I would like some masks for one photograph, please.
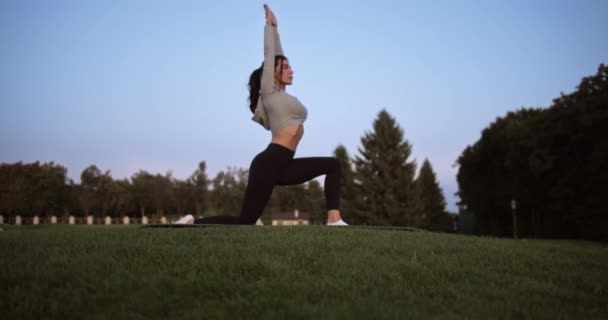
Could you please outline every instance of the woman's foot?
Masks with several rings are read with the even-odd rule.
[[[191,215],[187,215],[183,217],[176,221],[173,221],[172,224],[193,224],[194,222],[194,217]]]
[[[338,210],[333,209],[328,211],[327,220],[327,226],[348,226],[348,224],[342,220],[341,215],[339,210]]]
[[[341,219],[340,220],[333,222],[327,222],[327,226],[348,226],[348,224]]]

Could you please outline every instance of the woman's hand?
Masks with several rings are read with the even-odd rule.
[[[277,26],[277,22],[276,17],[270,8],[267,4],[264,4],[264,6],[266,17],[266,23],[271,25],[276,28]]]

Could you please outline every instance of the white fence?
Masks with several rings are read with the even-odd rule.
[[[12,217],[10,216],[6,218],[2,215],[0,215],[0,226],[5,224],[18,226],[25,225],[54,224],[68,224],[73,225],[77,224],[96,225],[127,225],[132,224],[136,225],[159,224],[167,224],[171,222],[164,216],[151,218],[146,216],[140,217],[132,217],[126,216],[120,217],[113,217],[107,216],[103,218],[91,216],[85,217],[63,216],[64,217],[51,216],[42,218],[38,216],[28,217],[22,217],[19,215]],[[261,219],[257,219],[256,225],[264,225]]]
[[[119,217],[113,217],[107,216],[103,218],[91,216],[85,217],[64,216],[64,217],[51,216],[42,218],[38,216],[28,217],[22,217],[19,215],[11,217],[11,216],[5,218],[4,216],[0,215],[0,225],[8,224],[17,226],[26,225],[53,224],[81,224],[92,225],[96,224],[109,225],[123,224],[121,225],[138,224],[144,225],[151,224],[168,224],[169,220],[163,216],[159,218],[148,218],[147,216],[139,217],[131,217],[127,216]]]

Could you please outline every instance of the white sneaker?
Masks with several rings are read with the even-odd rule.
[[[327,223],[327,226],[348,226],[348,224],[341,219],[335,222],[329,223]]]
[[[172,222],[171,224],[188,224],[189,221],[194,219],[195,218],[191,215],[187,215],[177,220]]]

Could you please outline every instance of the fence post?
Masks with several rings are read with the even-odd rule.
[[[143,216],[142,219],[142,225],[147,225],[148,223],[148,218],[145,216]]]
[[[21,216],[19,215],[18,214],[15,218],[15,225],[17,226],[21,226],[22,222]]]
[[[69,216],[69,220],[68,220],[70,225],[76,224],[75,223],[75,217],[73,216]]]

